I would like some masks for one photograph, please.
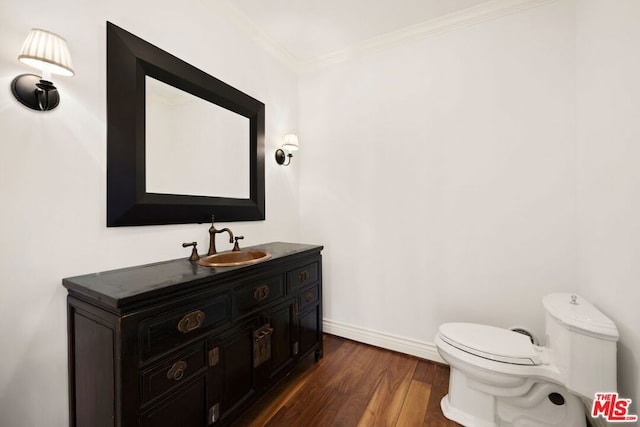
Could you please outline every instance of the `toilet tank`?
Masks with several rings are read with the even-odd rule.
[[[592,400],[597,392],[617,392],[616,373],[616,348],[619,335],[615,323],[578,294],[558,293],[544,296],[546,345],[552,352],[555,363],[565,381],[565,385],[568,389]]]

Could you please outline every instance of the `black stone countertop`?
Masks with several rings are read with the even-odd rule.
[[[205,283],[210,286],[212,282],[222,281],[227,279],[258,274],[267,267],[279,261],[287,262],[283,258],[321,251],[324,247],[317,245],[275,242],[248,247],[243,249],[258,249],[268,251],[272,255],[271,259],[255,264],[242,266],[215,268],[201,266],[184,258],[90,274],[67,278],[63,279],[62,283],[68,289],[69,293],[79,297],[119,311],[127,306],[131,306],[145,298],[175,292],[176,287],[187,284],[194,285]]]

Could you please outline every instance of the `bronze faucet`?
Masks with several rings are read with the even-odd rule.
[[[211,227],[209,228],[210,240],[208,255],[212,255],[217,253],[215,243],[215,235],[219,233],[226,232],[229,234],[229,243],[234,243],[234,237],[232,231],[228,228],[224,228],[219,230],[215,228],[214,223],[215,217],[216,216],[212,215],[211,223]]]
[[[195,242],[187,243],[183,243],[182,246],[184,248],[189,247],[193,247],[191,255],[189,258],[189,261],[197,261],[201,258],[200,257],[197,252],[197,242],[193,241]]]
[[[244,236],[236,236],[235,239],[235,243],[233,248],[232,251],[241,251],[240,246],[239,248],[238,240],[244,239]]]

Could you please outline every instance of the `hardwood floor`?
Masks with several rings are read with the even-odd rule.
[[[424,426],[443,427],[460,425],[445,418],[440,409],[440,400],[447,393],[449,370],[447,366],[329,335],[324,335],[324,358],[316,364],[311,356],[271,393],[266,396],[248,413],[236,422],[232,427],[259,426],[277,427],[314,426],[394,426],[401,427]]]

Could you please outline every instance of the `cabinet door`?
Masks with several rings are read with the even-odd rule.
[[[240,327],[232,330],[220,337],[213,340],[212,348],[217,347],[219,361],[215,366],[210,368],[209,392],[211,396],[219,395],[219,402],[210,402],[211,406],[219,405],[217,411],[219,415],[219,419],[224,420],[245,406],[254,396],[256,392],[253,362],[253,340],[256,321],[244,322]]]
[[[205,376],[201,376],[173,393],[171,397],[160,403],[142,415],[141,426],[146,427],[199,427],[207,425],[206,388],[206,383]]]
[[[314,348],[319,348],[321,338],[320,317],[320,305],[315,305],[310,310],[299,314],[299,351],[298,355],[301,357],[304,356]]]
[[[285,373],[287,367],[289,367],[294,360],[294,356],[293,349],[295,340],[294,337],[294,324],[293,309],[295,300],[292,299],[268,312],[267,319],[273,331],[271,335],[271,357],[269,363],[269,381],[279,377]]]

